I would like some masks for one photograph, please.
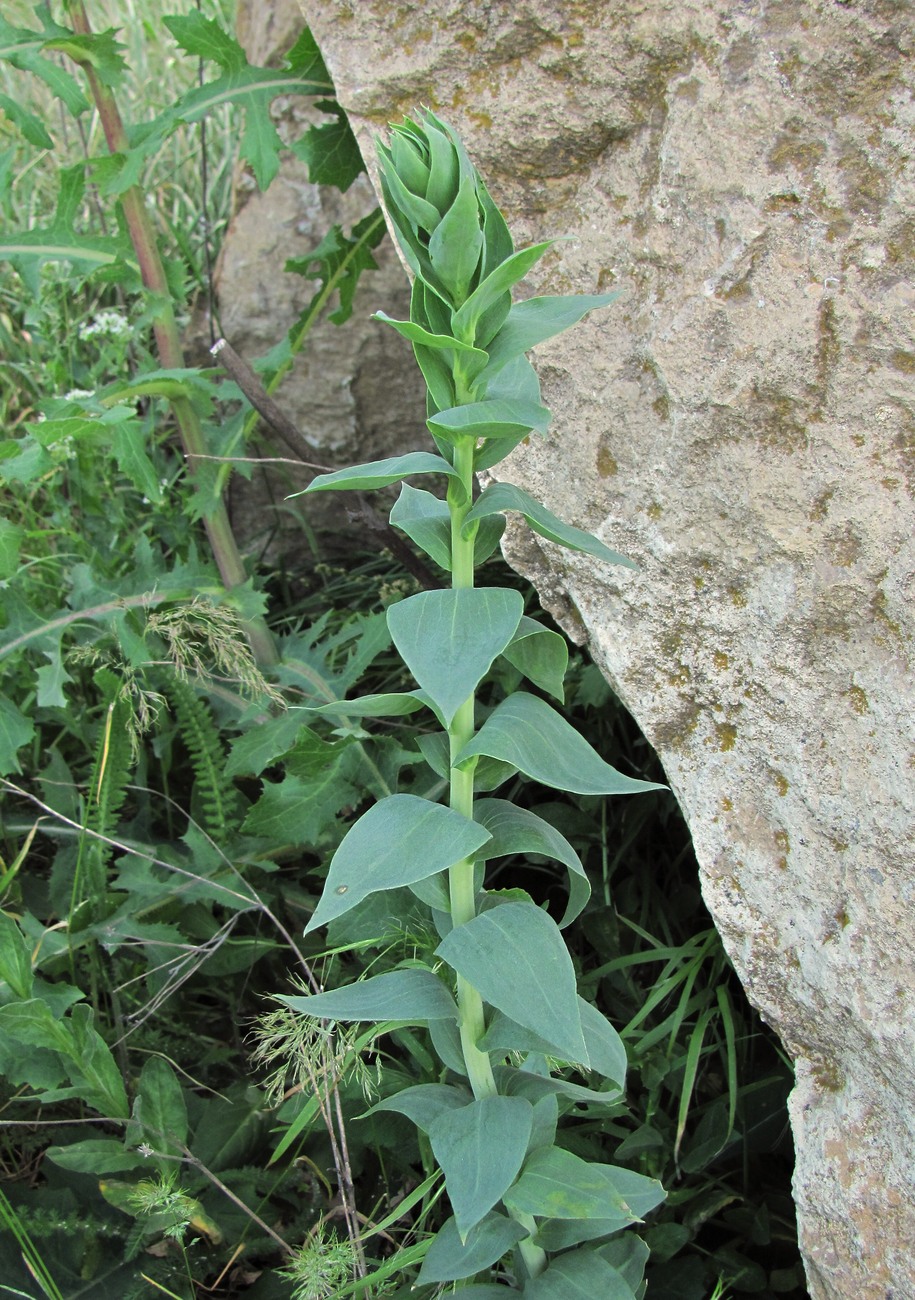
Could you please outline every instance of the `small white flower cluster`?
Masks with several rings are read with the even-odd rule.
[[[78,388],[74,388],[64,394],[64,400],[69,401],[80,402],[90,398],[93,398],[95,394],[92,390],[86,390]]]
[[[84,341],[97,337],[120,338],[128,336],[131,331],[129,321],[118,311],[107,309],[98,312],[92,320],[81,325],[79,329],[79,338]]]

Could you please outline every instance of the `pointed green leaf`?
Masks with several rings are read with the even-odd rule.
[[[390,515],[390,523],[402,531],[443,569],[451,572],[451,534],[450,513],[447,502],[426,491],[414,488],[405,482]]]
[[[458,766],[481,754],[509,763],[533,779],[553,788],[581,794],[610,795],[642,792],[667,787],[625,776],[605,762],[564,718],[543,701],[524,692],[517,692],[498,705],[477,734],[459,753],[455,761]]]
[[[491,1212],[472,1228],[462,1242],[455,1217],[449,1218],[436,1235],[424,1259],[417,1281],[418,1285],[456,1280],[471,1276],[489,1267],[503,1257],[527,1233],[521,1225],[501,1214]],[[481,1290],[491,1289],[471,1287],[469,1292],[477,1296]],[[492,1288],[493,1294],[497,1295],[505,1288]]]
[[[596,1300],[636,1300],[635,1293],[619,1272],[592,1250],[581,1249],[564,1254],[552,1261],[547,1270],[538,1277],[526,1283],[523,1294],[531,1300]]]
[[[608,1078],[622,1090],[625,1082],[627,1062],[625,1048],[617,1033],[599,1011],[579,996],[578,1007],[587,1054],[582,1064]],[[510,1051],[533,1052],[556,1057],[558,1049],[545,1035],[517,1024],[498,1010],[492,1017],[480,1045],[484,1051],[498,1051],[504,1054]]]
[[[443,1111],[429,1126],[429,1137],[433,1152],[445,1175],[446,1187],[460,1236],[465,1239],[467,1234],[499,1200],[518,1174],[525,1156],[533,1119],[533,1107],[525,1098],[493,1096],[473,1101],[470,1105]]]
[[[522,489],[506,483],[495,483],[485,489],[466,517],[464,525],[465,536],[469,525],[474,520],[497,512],[516,511],[522,514],[531,529],[547,539],[568,549],[593,555],[607,562],[637,569],[633,561],[612,550],[590,533],[564,523]]]
[[[420,489],[416,489],[405,483],[390,515],[390,523],[399,529],[446,571],[451,572],[451,523],[450,512],[446,501]],[[491,516],[480,521],[479,529],[474,540],[474,565],[480,564],[496,550],[504,530],[504,519],[500,516]]]
[[[619,296],[619,292],[600,295],[564,295],[535,297],[513,305],[505,323],[487,348],[491,359],[487,374],[494,373],[516,355],[524,353],[571,327],[590,311],[611,305]]]
[[[481,256],[483,240],[474,173],[463,176],[454,201],[432,232],[429,244],[429,253],[434,270],[450,293],[454,302],[459,305],[466,299]]]
[[[545,407],[518,400],[486,400],[457,406],[440,412],[427,420],[427,425],[432,432],[450,441],[459,436],[472,436],[476,438],[510,438],[523,436],[534,430],[546,434],[550,420],[550,413]],[[480,514],[494,513],[489,509]]]
[[[426,970],[408,969],[391,972],[360,981],[346,987],[311,996],[280,996],[280,1000],[295,1010],[319,1019],[331,1020],[384,1022],[389,1020],[420,1024],[430,1021],[457,1019],[458,1009],[450,992],[437,976]]]
[[[517,251],[508,257],[489,274],[454,315],[453,326],[455,333],[462,337],[474,338],[477,323],[486,311],[490,308],[520,280],[526,275],[556,241],[550,240]],[[485,346],[487,340],[481,338],[480,345]]]
[[[455,928],[438,946],[436,953],[479,991],[484,1000],[524,1027],[541,1033],[556,1049],[557,1054],[569,1062],[586,1062],[587,1051],[582,1032],[572,961],[556,923],[538,907],[524,902],[507,902]]]
[[[372,318],[388,324],[404,337],[411,341],[436,350],[449,349],[462,354],[472,356],[482,364],[486,364],[487,354],[452,336],[432,333],[412,321],[404,321],[393,319],[382,311],[376,311]]]
[[[523,598],[515,590],[499,588],[467,588],[422,592],[392,606],[387,610],[387,621],[395,646],[419,684],[441,710],[446,726],[450,726],[455,713],[476,688],[495,659],[512,639],[523,613]]]
[[[587,1000],[579,998],[579,1008],[590,1068],[623,1089],[625,1085],[627,1066],[627,1056],[625,1047],[620,1036],[603,1014]]]
[[[372,694],[351,699],[334,701],[309,709],[308,712],[324,715],[355,717],[392,717],[407,716],[429,705],[421,692],[411,693],[398,692]]]
[[[46,1158],[61,1168],[80,1173],[93,1174],[96,1179],[101,1175],[123,1172],[140,1167],[149,1162],[135,1151],[125,1149],[123,1142],[109,1138],[99,1138],[80,1141],[64,1146],[49,1147],[44,1153]]]
[[[489,839],[489,831],[447,807],[413,795],[398,794],[382,800],[371,808],[351,827],[332,859],[321,900],[306,929],[307,933],[345,913],[371,893],[409,884],[435,874],[472,855]]]
[[[525,676],[536,685],[556,698],[560,703],[564,703],[564,679],[568,664],[568,648],[564,637],[529,618],[523,617],[513,639],[502,655]]]
[[[417,744],[423,756],[435,774],[444,780],[448,780],[450,771],[448,736],[443,732],[423,734],[417,737]],[[484,756],[478,762],[474,770],[474,782],[475,790],[481,793],[492,791],[516,773],[516,769],[510,765]]]
[[[579,915],[590,897],[591,889],[586,873],[575,850],[560,832],[534,813],[504,800],[489,799],[476,801],[473,817],[489,830],[492,838],[484,847],[480,854],[481,859],[487,860],[502,856],[529,853],[550,857],[562,863],[569,872],[569,901],[560,924],[561,929]]]
[[[336,490],[375,490],[392,484],[412,475],[434,473],[454,476],[456,472],[444,459],[431,453],[417,452],[362,464],[317,476],[303,492],[291,494],[290,499],[313,491]]]
[[[608,1164],[588,1162],[562,1148],[540,1148],[530,1155],[519,1179],[503,1199],[510,1210],[545,1218],[568,1219],[596,1219],[616,1222],[619,1229],[637,1221],[663,1201],[665,1194],[659,1182]]]
[[[133,1117],[142,1132],[142,1138],[158,1153],[178,1156],[182,1155],[188,1134],[188,1118],[184,1094],[172,1068],[164,1058],[152,1055],[145,1063],[140,1076]]]
[[[69,1020],[72,1046],[69,1052],[71,1079],[85,1101],[106,1117],[126,1119],[129,1115],[129,1107],[123,1079],[109,1047],[93,1026],[93,1011],[87,1004],[77,1004],[72,1010]]]
[[[534,1103],[551,1094],[591,1105],[599,1104],[613,1111],[619,1111],[622,1096],[620,1088],[615,1085],[605,1089],[588,1088],[561,1077],[555,1077],[545,1073],[534,1073],[532,1063],[543,1060],[543,1069],[547,1069],[545,1058],[529,1055],[525,1064],[528,1068],[521,1070],[498,1065],[494,1070],[500,1090],[508,1095],[524,1095]]]
[[[424,1132],[428,1133],[431,1123],[446,1111],[465,1107],[474,1100],[468,1089],[442,1084],[425,1084],[406,1088],[390,1097],[385,1098],[372,1107],[368,1114],[386,1111],[403,1114]]]

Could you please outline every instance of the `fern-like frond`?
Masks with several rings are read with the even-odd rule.
[[[195,778],[194,792],[197,816],[207,834],[218,843],[224,842],[228,834],[237,829],[241,818],[241,798],[230,777],[226,775],[226,754],[215,722],[206,702],[198,696],[190,685],[176,674],[167,684],[166,692],[172,705],[179,731],[188,752]]]

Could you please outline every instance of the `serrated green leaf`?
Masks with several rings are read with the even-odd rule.
[[[0,517],[0,581],[4,581],[16,574],[19,564],[19,552],[25,533],[22,527],[5,518]]]
[[[29,290],[38,296],[40,289],[40,268],[46,261],[67,261],[73,270],[86,275],[101,268],[119,267],[123,272],[124,287],[130,286],[139,275],[139,268],[128,238],[121,233],[95,238],[80,236],[73,227],[85,185],[85,167],[82,162],[60,171],[57,209],[52,224],[22,232],[10,232],[0,235],[0,261],[9,261],[18,271]]]
[[[35,729],[31,721],[23,715],[10,700],[0,697],[0,777],[13,773],[17,774],[22,771],[17,752],[35,736]]]
[[[489,831],[449,808],[412,795],[398,794],[382,800],[371,808],[351,827],[332,859],[321,900],[306,929],[306,933],[342,915],[371,893],[406,885],[432,875],[475,853],[489,838]]]
[[[480,851],[480,859],[487,860],[502,856],[531,853],[556,859],[567,868],[569,879],[569,900],[559,928],[562,928],[578,916],[588,901],[591,891],[586,873],[575,850],[560,832],[534,813],[504,800],[489,799],[475,801],[474,816],[490,833],[492,838]]]
[[[493,1096],[476,1100],[467,1106],[443,1110],[429,1125],[429,1137],[433,1152],[445,1176],[446,1186],[460,1237],[465,1238],[470,1230],[491,1210],[514,1180],[524,1161],[533,1120],[533,1108],[525,1098]]]
[[[503,483],[495,483],[485,489],[466,517],[464,525],[464,535],[473,520],[483,518],[490,514],[513,511],[521,513],[531,529],[547,539],[568,549],[589,554],[610,563],[636,568],[634,562],[609,548],[590,533],[564,523],[522,489]]]
[[[241,156],[250,164],[259,187],[264,190],[279,170],[279,155],[285,147],[273,123],[269,109],[270,101],[278,95],[296,94],[325,97],[334,92],[331,82],[305,79],[293,69],[268,69],[235,62],[216,79],[188,91],[144,130],[141,143],[137,145],[147,156],[157,151],[179,123],[196,122],[229,100],[243,109],[245,120],[240,147]],[[229,58],[227,44],[219,47],[224,56]],[[203,25],[214,21],[203,19]]]
[[[573,727],[545,702],[524,692],[517,692],[499,704],[476,735],[456,756],[455,763],[461,765],[482,754],[509,763],[529,777],[553,788],[581,794],[609,795],[638,793],[667,787],[626,776],[607,764]]]
[[[47,131],[41,119],[10,97],[4,94],[0,94],[0,109],[11,123],[18,127],[25,139],[30,143],[40,149],[53,149],[55,143]]]
[[[162,488],[154,466],[140,440],[139,431],[132,422],[115,426],[111,433],[111,451],[121,471],[152,504],[159,504],[162,500]]]
[[[487,399],[481,401],[458,406],[439,412],[427,420],[427,426],[435,434],[452,442],[457,437],[518,439],[535,430],[542,433],[547,431],[551,419],[547,408],[518,400],[512,401]],[[490,510],[479,513],[494,513]]]
[[[340,810],[358,798],[358,792],[339,774],[341,755],[328,753],[330,761],[315,779],[289,774],[279,783],[265,782],[262,794],[246,816],[242,829],[248,834],[265,836],[277,844],[317,844],[328,826],[332,824]]]
[[[427,1133],[433,1121],[445,1111],[467,1106],[474,1099],[468,1089],[442,1084],[425,1084],[406,1088],[397,1093],[378,1102],[368,1113],[373,1114],[384,1111],[402,1114],[411,1120],[418,1128]]]
[[[560,704],[564,703],[564,679],[568,664],[568,648],[564,637],[529,618],[523,617],[515,635],[503,653],[503,657],[531,681],[558,700]]]
[[[299,710],[287,710],[278,717],[259,723],[233,742],[225,769],[226,775],[231,777],[243,774],[258,775],[277,758],[286,753],[292,748],[303,729],[302,714]]]
[[[6,983],[18,999],[27,1000],[31,998],[34,979],[31,957],[31,948],[26,938],[14,920],[4,912],[0,911],[0,979]]]
[[[457,1005],[442,980],[427,970],[409,969],[391,972],[360,981],[346,987],[311,996],[280,996],[280,1000],[295,1010],[319,1019],[350,1021],[400,1021],[417,1024],[438,1020],[456,1020],[458,1015]]]
[[[468,698],[513,637],[523,613],[523,598],[515,590],[499,588],[462,588],[422,592],[392,606],[387,611],[388,626],[396,648],[420,686],[439,708],[446,726],[450,726],[456,712]]]
[[[292,145],[294,155],[307,164],[310,183],[316,185],[331,185],[345,193],[366,167],[346,114],[335,100],[321,100],[316,103],[317,108],[333,116],[335,120],[327,124],[311,126],[303,137]]]
[[[46,40],[69,35],[71,30],[52,21],[47,5],[40,5],[35,11],[44,29],[39,33],[33,29],[15,27],[0,15],[0,61],[6,61],[16,68],[39,78],[65,105],[71,115],[76,117],[89,109],[90,105],[73,76],[56,62],[43,56],[42,52]]]
[[[418,1285],[456,1280],[471,1276],[489,1267],[500,1259],[520,1240],[527,1235],[526,1230],[519,1224],[503,1215],[493,1212],[488,1214],[467,1233],[463,1242],[454,1217],[449,1218],[435,1236],[424,1259],[417,1281]],[[464,1289],[474,1296],[491,1291],[496,1296],[505,1288],[472,1287]]]
[[[36,675],[38,688],[37,693],[37,702],[40,707],[67,707],[68,702],[63,690],[64,685],[74,680],[67,672],[63,664],[60,643],[54,649],[45,653],[51,662],[38,668]]]
[[[412,475],[433,473],[455,476],[456,472],[445,459],[432,453],[417,452],[362,464],[317,476],[303,492],[291,494],[288,499],[315,491],[336,490],[375,490],[392,484]]]
[[[204,17],[200,12],[193,10],[186,15],[172,15],[164,18],[163,23],[172,34],[181,49],[191,55],[204,60],[215,62],[227,72],[242,70],[247,64],[245,53],[238,41],[223,29],[217,20]]]
[[[93,1026],[93,1011],[87,1004],[79,1003],[72,1008],[68,1024],[72,1044],[68,1054],[71,1063],[69,1069],[71,1079],[83,1099],[106,1117],[125,1120],[129,1114],[128,1101],[122,1077],[110,1049]]]
[[[582,1032],[573,964],[556,923],[536,905],[511,901],[487,911],[451,931],[438,946],[436,953],[480,992],[484,1000],[517,1023],[542,1034],[556,1049],[558,1055],[570,1062],[587,1062],[587,1051]]]
[[[116,38],[116,28],[110,28],[98,32],[82,33],[68,31],[66,35],[52,38],[45,43],[45,49],[62,53],[83,67],[90,67],[103,84],[109,87],[115,87],[119,85],[127,68],[127,63],[120,52],[124,47]]]

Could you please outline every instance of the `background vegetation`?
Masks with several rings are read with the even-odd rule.
[[[331,853],[366,802],[394,791],[437,794],[411,721],[304,727],[293,706],[405,687],[384,626],[383,607],[417,588],[390,552],[330,568],[302,535],[307,571],[258,570],[227,600],[213,540],[200,522],[222,495],[224,469],[187,470],[176,402],[192,406],[212,456],[244,455],[256,421],[237,386],[223,375],[164,366],[152,330],[162,304],[141,285],[123,218],[126,179],[141,184],[181,326],[198,296],[211,297],[211,269],[227,219],[241,139],[266,185],[276,150],[263,123],[269,103],[227,98],[201,124],[171,120],[152,146],[142,134],[199,84],[234,74],[210,27],[167,28],[165,11],[196,22],[192,7],[93,3],[93,28],[118,27],[127,73],[106,65],[124,119],[133,126],[131,177],[108,161],[99,112],[66,101],[9,32],[67,19],[13,0],[0,23],[0,420],[0,585],[0,749],[4,795],[0,853],[0,1212],[8,1228],[0,1244],[0,1291],[34,1297],[407,1295],[428,1232],[447,1215],[427,1149],[399,1115],[364,1116],[372,1100],[435,1075],[428,1043],[420,1032],[317,1037],[271,997],[315,976],[328,988],[430,952],[438,940],[416,899],[396,943],[377,944],[386,904],[372,901],[333,925],[327,939],[302,938]],[[582,855],[594,893],[571,938],[582,991],[615,1021],[631,1059],[627,1102],[609,1122],[580,1110],[572,1149],[660,1178],[670,1194],[647,1228],[652,1300],[702,1300],[714,1294],[803,1297],[789,1192],[788,1063],[747,1005],[701,902],[688,835],[671,795],[660,793],[629,802],[566,796],[548,814]],[[358,267],[369,269],[377,224],[332,236],[304,269],[302,321],[258,367],[271,388],[327,303],[344,323]],[[663,781],[656,760],[593,666],[578,656],[569,679],[566,716],[621,771]],[[353,176],[338,114],[296,150],[344,186]],[[506,863],[503,883],[561,908],[552,876],[534,862]],[[49,257],[13,234],[65,232],[74,255]],[[85,77],[63,49],[40,56],[87,94]],[[322,83],[317,53],[303,46],[289,76]],[[201,17],[231,30],[230,4],[206,4]],[[540,617],[533,594],[502,568],[497,580],[520,587],[530,615]],[[269,640],[250,635],[264,619]]]

